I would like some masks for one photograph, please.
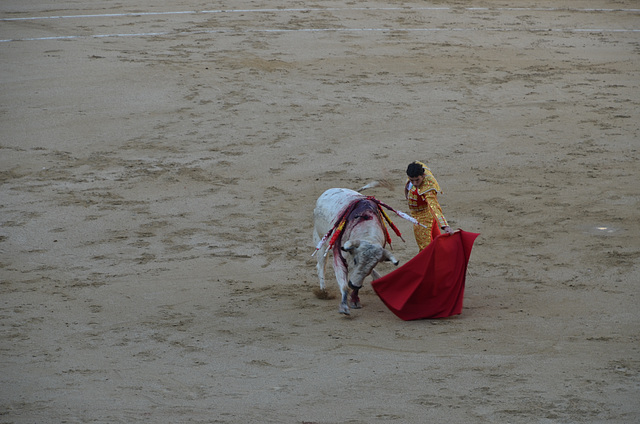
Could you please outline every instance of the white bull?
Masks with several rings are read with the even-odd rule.
[[[347,300],[348,288],[352,288],[351,299],[351,308],[361,308],[358,293],[365,278],[371,274],[375,280],[381,275],[373,269],[381,261],[391,261],[395,266],[400,262],[385,248],[386,242],[386,232],[376,203],[358,192],[353,190],[342,188],[333,188],[326,191],[318,198],[314,212],[314,241],[317,245],[330,230],[336,226],[341,217],[348,212],[345,225],[333,248],[333,264],[335,275],[341,291],[341,301],[339,312],[348,315],[350,311]],[[316,254],[317,260],[317,270],[321,289],[325,289],[325,279],[324,275],[327,257],[328,242],[325,242]]]

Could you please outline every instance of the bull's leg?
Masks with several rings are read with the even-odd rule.
[[[361,305],[360,300],[358,295],[359,291],[359,288],[352,286],[352,290],[350,300],[350,306],[355,309],[357,309],[361,308]]]
[[[317,263],[316,267],[320,285],[321,290],[325,290],[325,271],[327,258],[325,255],[326,247],[322,247],[316,254]]]
[[[375,269],[373,270],[372,271],[372,276],[373,280],[379,279],[381,276]]]
[[[340,288],[341,294],[341,302],[339,308],[339,312],[346,315],[350,315],[350,311],[348,303],[348,271],[345,265],[342,260],[339,250],[334,249],[333,260],[334,270],[336,278]]]
[[[341,286],[341,294],[342,292],[341,302],[339,308],[339,313],[345,314],[346,315],[350,315],[350,311],[347,300],[348,298],[348,292],[343,290]]]

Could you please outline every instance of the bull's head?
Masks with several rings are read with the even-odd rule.
[[[373,244],[363,240],[349,240],[342,246],[342,250],[351,254],[353,262],[353,266],[350,272],[348,286],[354,289],[361,288],[364,280],[373,270],[378,263],[384,261],[391,261],[394,265],[398,265],[399,261],[387,250],[377,244]]]

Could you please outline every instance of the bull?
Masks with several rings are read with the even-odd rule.
[[[359,192],[371,186],[367,185],[356,191],[343,188],[333,188],[326,191],[318,198],[314,210],[314,241],[317,247],[317,271],[321,290],[325,290],[325,272],[328,249],[332,250],[335,276],[341,292],[341,301],[338,312],[346,315],[350,315],[350,307],[357,309],[361,307],[358,294],[366,277],[372,275],[373,279],[380,278],[380,274],[374,269],[380,262],[389,261],[397,266],[399,262],[385,247],[389,237],[382,217],[384,213],[375,199],[363,195]],[[332,230],[335,230],[332,242],[326,243],[327,236],[331,234]],[[351,289],[350,306],[348,301],[349,289]]]

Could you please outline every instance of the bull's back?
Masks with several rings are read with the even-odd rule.
[[[317,243],[332,227],[338,218],[351,202],[359,198],[365,197],[354,190],[343,188],[334,188],[326,190],[318,199],[314,211],[314,238]]]

